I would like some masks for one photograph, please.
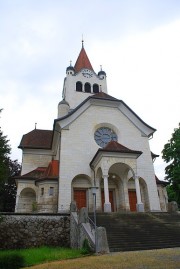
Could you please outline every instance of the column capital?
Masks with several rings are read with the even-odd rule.
[[[136,173],[134,176],[135,181],[137,178],[139,181],[139,177]]]
[[[108,173],[110,166],[109,158],[107,157],[108,158],[104,157],[103,156],[101,164],[102,174],[104,175],[108,175]]]

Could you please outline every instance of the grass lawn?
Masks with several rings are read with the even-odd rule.
[[[18,250],[1,250],[0,253],[0,268],[11,268],[14,263],[14,267],[12,269],[16,268],[20,268],[18,264],[16,267],[16,262],[19,258],[20,256],[20,260],[19,264],[23,264],[25,266],[29,266],[46,262],[58,260],[73,259],[78,257],[82,257],[85,254],[87,254],[86,250],[80,250],[64,248],[63,248],[41,247],[39,248],[24,249]],[[8,260],[9,265],[6,265],[6,264]],[[3,260],[5,261],[3,264]]]
[[[154,250],[140,251],[128,252],[112,253],[107,255],[103,255],[95,256],[96,255],[76,259],[72,260],[67,260],[51,262],[31,267],[25,269],[180,269],[180,248],[175,249],[168,249]]]

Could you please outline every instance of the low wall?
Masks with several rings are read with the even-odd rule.
[[[5,214],[1,213],[0,216],[0,249],[6,249],[27,248],[41,246],[51,246],[70,247],[70,216],[67,214],[42,214],[33,214],[35,215],[29,214]]]

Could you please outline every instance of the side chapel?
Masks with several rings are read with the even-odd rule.
[[[167,211],[167,200],[166,185],[155,176],[153,162],[158,155],[151,152],[148,141],[156,130],[143,121],[125,102],[109,95],[107,91],[106,73],[101,69],[97,74],[93,68],[82,43],[82,47],[74,67],[71,65],[66,68],[66,76],[64,80],[62,99],[59,103],[57,117],[54,121],[53,130],[42,130],[36,128],[23,136],[19,146],[22,151],[22,175],[16,178],[17,187],[16,212],[42,212],[57,213],[69,212],[71,201],[76,201],[78,208],[87,207],[89,211],[93,211],[93,196],[90,188],[96,185],[97,189],[96,197],[97,211],[101,212],[130,211]]]

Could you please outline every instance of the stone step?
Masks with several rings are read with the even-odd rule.
[[[161,248],[176,247],[180,247],[180,214],[158,213],[121,213],[123,214],[118,213],[106,214],[102,213],[97,215],[97,226],[102,226],[106,228],[107,235],[110,251],[116,251],[152,249]],[[93,219],[93,215],[89,216]]]

